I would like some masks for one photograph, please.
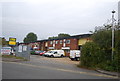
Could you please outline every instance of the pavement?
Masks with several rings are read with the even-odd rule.
[[[96,69],[97,72],[109,75],[114,76],[118,76],[119,79],[120,77],[120,73],[116,72],[112,72],[99,69]]]

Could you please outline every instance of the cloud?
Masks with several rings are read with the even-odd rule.
[[[111,10],[115,9],[117,9],[113,6],[117,4],[116,2],[117,0],[109,0],[110,1],[106,0],[89,0],[91,1],[85,0],[36,0],[26,0],[22,2],[13,2],[3,3],[2,6],[3,16],[2,14],[3,28],[3,35],[6,37],[12,36],[17,38],[20,41],[22,41],[26,34],[30,32],[33,32],[37,34],[39,39],[44,39],[50,36],[55,36],[60,33],[63,32],[65,32],[71,34],[77,34],[89,32],[90,30],[94,30],[95,25],[96,26],[102,25],[108,21],[106,20],[111,18]]]

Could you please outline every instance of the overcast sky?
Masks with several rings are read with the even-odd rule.
[[[66,33],[72,35],[85,34],[90,32],[88,31],[93,31],[96,26],[101,26],[106,23],[107,23],[107,20],[111,18],[111,11],[114,10],[116,11],[115,17],[117,18],[117,13],[118,1],[120,0],[22,0],[21,2],[17,2],[14,0],[14,2],[11,1],[1,2],[0,7],[0,12],[2,11],[2,13],[0,13],[0,22],[2,21],[2,36],[3,36],[8,40],[9,37],[16,37],[17,39],[17,41],[23,41],[24,37],[30,32],[34,32],[38,36],[38,40],[42,39],[46,39],[51,36],[56,36],[60,33]]]

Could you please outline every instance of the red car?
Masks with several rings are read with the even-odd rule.
[[[40,54],[42,57],[46,52],[45,51],[41,51]]]

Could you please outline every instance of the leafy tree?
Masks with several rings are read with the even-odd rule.
[[[37,41],[37,35],[32,32],[31,32],[29,33],[28,33],[26,37],[25,37],[23,41],[25,42],[23,43],[27,43]]]
[[[59,35],[58,33],[58,38],[67,37],[71,36],[69,34],[61,33]]]
[[[120,51],[120,28],[117,26],[115,26],[115,45],[114,52],[113,61],[112,58],[112,53],[111,55],[112,49],[111,45],[112,43],[112,31],[111,33],[112,29],[111,26],[108,25],[106,26],[95,28],[95,32],[93,33],[92,38],[93,42],[86,43],[83,47],[82,49],[81,56],[81,64],[80,64],[83,68],[83,66],[86,67],[90,68],[91,67],[95,67],[100,68],[105,70],[114,71],[119,71],[120,73],[120,53],[119,55]]]
[[[2,39],[2,46],[8,45],[8,43],[4,37]]]
[[[70,35],[69,34],[61,33],[59,34],[57,35],[59,36],[53,37],[55,36],[52,37],[47,38],[49,39],[54,39],[58,38],[69,37]]]
[[[59,37],[53,37],[55,36],[47,38],[50,39],[55,39]]]

